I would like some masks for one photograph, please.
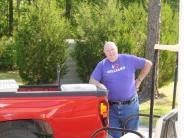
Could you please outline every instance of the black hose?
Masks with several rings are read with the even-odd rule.
[[[107,130],[105,131],[109,130],[118,131],[129,133],[133,133],[137,135],[141,138],[145,138],[142,134],[136,131],[122,128],[114,128],[106,127],[102,127],[104,128],[100,128],[93,132],[91,136],[89,137],[91,138],[95,138],[96,134],[100,132],[100,131]]]

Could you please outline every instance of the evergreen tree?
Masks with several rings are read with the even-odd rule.
[[[66,68],[65,64],[66,56],[67,56],[66,49],[67,48],[66,39],[70,33],[69,29],[69,25],[67,21],[59,15],[59,11],[56,7],[55,2],[51,1],[40,0],[36,0],[32,5],[30,5],[29,12],[26,17],[21,23],[15,39],[17,54],[17,62],[19,69],[19,73],[22,79],[27,83],[32,84],[49,83],[53,83],[56,79],[56,68],[58,64],[61,66],[61,76],[65,73]]]

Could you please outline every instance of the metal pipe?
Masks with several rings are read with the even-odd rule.
[[[153,84],[150,97],[150,110],[149,125],[149,138],[152,138],[152,134],[153,120],[154,114],[153,116],[154,103],[154,99],[155,85],[155,80],[156,66],[157,56],[158,58],[157,54],[158,56],[158,50],[156,49],[154,54],[153,67],[152,76],[152,80]]]
[[[178,52],[176,55],[176,65],[175,72],[174,83],[173,96],[172,109],[176,108],[175,107],[176,95],[177,86],[178,74]]]
[[[58,89],[61,90],[61,82],[60,71],[61,69],[59,63],[57,66],[57,77]]]

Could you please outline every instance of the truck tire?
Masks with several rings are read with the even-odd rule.
[[[38,138],[35,134],[27,129],[21,128],[14,128],[16,129],[11,129],[2,131],[0,134],[0,138]]]

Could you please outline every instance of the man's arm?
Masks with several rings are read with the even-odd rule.
[[[138,89],[141,84],[141,83],[149,72],[150,72],[152,66],[152,62],[146,59],[145,64],[139,75],[136,80],[135,85],[136,83],[136,88]]]
[[[105,89],[107,89],[103,84],[96,80],[91,77],[89,81],[90,84],[93,84],[100,88]]]

